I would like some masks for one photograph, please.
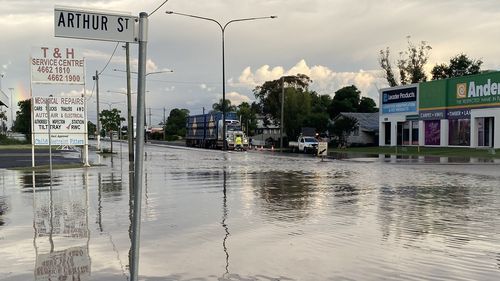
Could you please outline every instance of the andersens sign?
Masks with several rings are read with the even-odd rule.
[[[55,37],[61,37],[87,39],[124,42],[137,42],[137,37],[136,24],[139,18],[126,14],[118,13],[105,11],[105,12],[93,10],[86,10],[70,7],[57,7],[56,5],[54,14],[55,18]]]

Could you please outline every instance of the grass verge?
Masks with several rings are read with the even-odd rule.
[[[331,153],[365,154],[376,154],[403,155],[426,156],[470,157],[487,158],[500,158],[500,149],[476,148],[466,148],[444,147],[428,147],[401,146],[397,147],[353,147],[342,149],[329,149],[328,152]]]

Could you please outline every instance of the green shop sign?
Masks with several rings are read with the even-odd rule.
[[[466,109],[490,107],[495,107],[500,106],[500,72],[490,72],[486,73],[449,79],[426,82],[420,84],[419,110],[435,110],[458,109]]]

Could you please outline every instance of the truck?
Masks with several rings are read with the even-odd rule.
[[[311,136],[301,136],[303,135],[299,136],[297,141],[291,141],[289,142],[289,146],[292,150],[294,152],[298,152],[311,153],[316,154],[318,149],[319,142],[318,141],[315,137]]]
[[[248,139],[242,130],[240,122],[235,112],[227,112],[225,120],[226,132],[225,138],[223,138],[223,129],[222,124],[223,120],[223,116],[221,112],[214,112],[212,113],[188,116],[186,123],[186,146],[190,147],[194,147],[218,149],[222,149],[225,141],[227,149],[232,150],[236,148],[235,142],[237,137],[241,137],[242,141],[243,149],[246,150],[249,144]]]

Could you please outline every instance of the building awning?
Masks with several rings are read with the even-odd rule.
[[[1,90],[0,91],[0,106],[7,106],[8,108],[9,104],[9,100],[7,95]]]

